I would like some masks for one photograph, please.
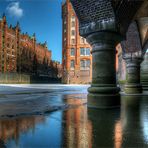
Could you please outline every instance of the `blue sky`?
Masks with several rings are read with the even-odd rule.
[[[0,0],[0,15],[1,17],[4,12],[6,15],[8,24],[16,25],[17,21],[19,21],[21,29],[21,32],[25,32],[24,33],[28,32],[29,35],[32,35],[35,31],[36,35],[37,41],[43,43],[47,41],[49,51],[50,50],[52,50],[52,58],[53,60],[57,60],[61,62],[62,54],[62,27],[61,8],[61,4],[62,0]]]

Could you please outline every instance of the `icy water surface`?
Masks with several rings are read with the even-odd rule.
[[[72,91],[71,94],[64,94],[63,99],[64,103],[74,105],[71,107],[66,109],[62,109],[49,113],[41,115],[28,116],[11,118],[0,118],[0,147],[17,148],[62,148],[60,147],[69,148],[102,148],[106,147],[125,148],[147,148],[148,146],[148,98],[145,96],[142,97],[138,96],[126,96],[122,97],[121,102],[121,108],[111,109],[93,109],[87,108],[86,102],[86,98],[79,94],[72,94]]]

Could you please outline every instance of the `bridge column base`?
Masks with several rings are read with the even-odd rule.
[[[88,107],[97,108],[103,109],[108,108],[112,108],[119,107],[120,105],[120,95],[118,94],[112,94],[114,95],[110,94],[106,95],[102,94],[103,95],[99,94],[93,94],[89,93],[87,97],[88,99]]]
[[[117,44],[120,40],[121,39],[120,35],[114,32],[109,32],[105,31],[103,32],[99,32],[93,33],[89,35],[86,37],[87,41],[91,44],[92,48],[92,60],[93,58],[92,65],[92,83],[90,88],[88,88],[88,93],[89,91],[88,98],[88,107],[101,108],[108,108],[115,107],[120,105],[120,100],[119,89],[116,84],[116,66],[115,68],[116,62],[116,52],[115,48]]]

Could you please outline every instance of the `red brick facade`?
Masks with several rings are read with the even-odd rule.
[[[66,0],[66,2],[62,4],[62,23],[63,27],[62,32],[63,32],[62,43],[62,72],[63,70],[62,79],[63,83],[82,84],[90,83],[91,82],[92,74],[92,57],[90,53],[91,52],[91,48],[89,44],[87,43],[85,39],[79,36],[79,27],[78,20],[76,16],[69,0]]]
[[[4,16],[2,20],[0,22],[0,72],[8,72],[6,71],[12,72],[16,72],[17,68],[16,62],[17,58],[17,47],[18,49],[17,45],[18,35],[19,31],[17,25],[15,29],[13,29],[11,25],[10,27],[7,26],[6,17]]]
[[[19,23],[14,27],[11,26],[11,24],[9,28],[5,17],[4,15],[0,21],[0,72],[4,72],[2,73],[9,72],[27,73],[32,74],[43,74],[48,76],[51,75],[56,75],[54,74],[50,74],[54,71],[56,71],[57,65],[61,65],[57,62],[55,62],[51,60],[51,51],[49,51],[47,47],[46,42],[44,44],[38,43],[36,41],[35,33],[31,38],[27,33],[23,35],[20,31]]]

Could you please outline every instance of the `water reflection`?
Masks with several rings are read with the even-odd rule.
[[[122,133],[123,135],[122,131],[123,133],[122,128],[121,121],[119,121],[121,120],[117,121],[115,125],[114,136],[114,147],[117,148],[121,148],[122,143],[123,139],[122,135],[123,137]]]
[[[114,142],[117,141],[118,141],[121,136],[121,130],[119,122],[120,118],[120,109],[98,110],[89,108],[88,111],[88,116],[90,123],[91,121],[92,129],[92,147],[115,147],[113,146],[117,144]],[[121,145],[119,140],[119,144],[116,145]]]
[[[30,130],[33,134],[35,130],[35,125],[40,123],[44,123],[45,122],[45,118],[42,116],[38,116],[40,117],[32,117],[22,118],[12,119],[8,119],[0,120],[0,139],[2,139],[5,144],[8,140],[14,140],[17,146],[19,140],[20,134],[25,133],[26,133]]]
[[[148,99],[144,99],[140,102],[142,102],[141,105],[142,103],[141,108],[141,121],[140,119],[141,123],[142,128],[143,127],[142,131],[143,133],[143,137],[146,144],[148,145]]]
[[[6,148],[4,141],[0,139],[0,148]]]
[[[65,129],[65,137],[64,147],[71,148],[88,148],[92,147],[92,127],[90,121],[88,121],[87,113],[87,109],[86,105],[84,106],[80,106],[76,108],[66,111],[64,115],[65,117],[66,122],[64,127]],[[69,104],[73,104],[77,105],[82,104],[84,100],[75,99],[68,99],[67,102]]]
[[[62,113],[60,112],[54,112],[56,113],[52,113],[48,116],[41,116],[29,117],[25,117],[13,119],[8,119],[0,120],[0,139],[5,143],[6,147],[10,148],[15,147],[25,147],[23,148],[30,147],[61,147],[62,143],[62,118]]]
[[[92,147],[113,147],[117,148],[126,147],[148,147],[148,101],[146,97],[138,96],[123,96],[121,100],[121,110],[119,109],[102,110],[88,109],[88,119],[91,123],[92,127]]]
[[[145,140],[143,133],[143,129],[146,132],[143,126],[144,121],[145,119],[143,118],[142,120],[141,116],[143,116],[143,111],[141,110],[145,107],[143,106],[148,106],[148,104],[143,104],[142,101],[146,99],[146,98],[138,96],[126,96],[122,98],[121,115],[121,121],[123,133],[123,140],[122,147],[148,147],[148,145]],[[144,111],[148,113],[148,109],[144,109],[146,110]],[[148,123],[147,121],[147,125],[148,127]]]
[[[65,103],[68,104],[74,105],[72,108],[65,111],[59,111],[51,113],[45,116],[40,116],[24,117],[13,119],[0,119],[0,147],[4,147],[5,145],[9,148],[14,147],[47,147],[51,148],[55,147],[74,148],[87,148],[112,147],[116,148],[129,147],[148,147],[148,101],[146,97],[142,97],[136,96],[132,97],[130,96],[126,96],[122,97],[121,102],[121,109],[118,108],[105,110],[88,108],[85,104],[86,100],[82,99],[80,95],[76,96],[72,96],[64,95]]]

